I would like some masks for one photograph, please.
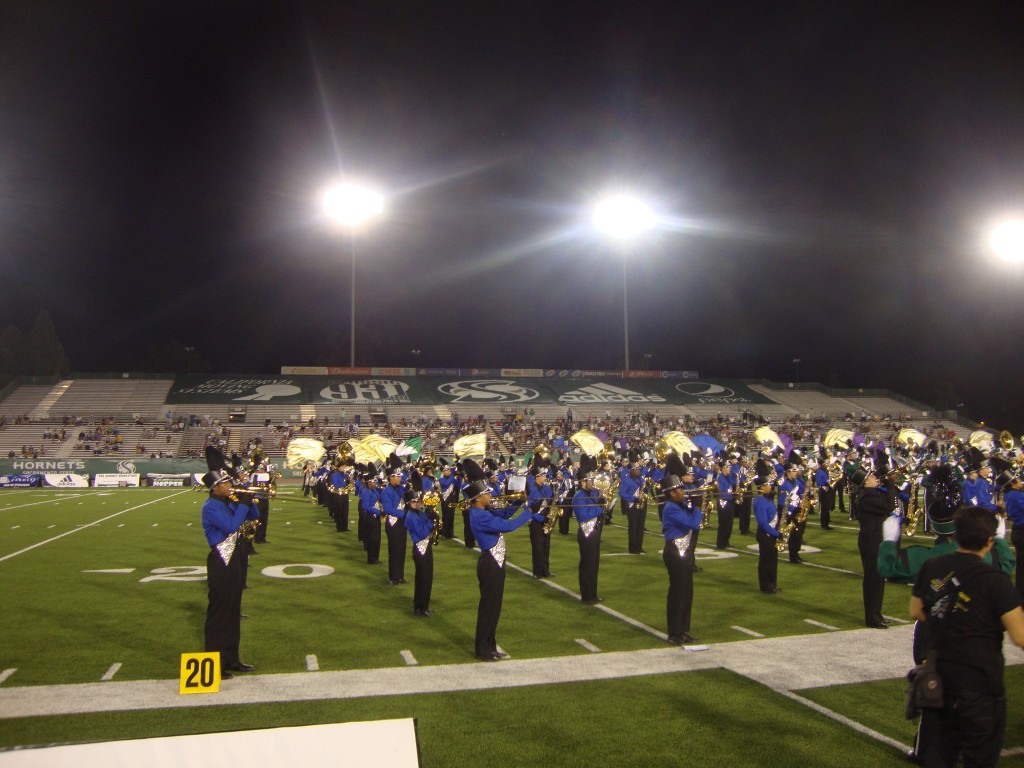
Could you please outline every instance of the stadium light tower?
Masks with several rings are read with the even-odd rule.
[[[626,371],[630,370],[629,336],[628,323],[628,283],[627,258],[638,238],[651,229],[656,224],[656,218],[649,206],[640,199],[630,194],[616,193],[601,198],[594,206],[592,214],[592,223],[595,230],[618,246],[621,251],[622,263],[624,336],[624,362]]]
[[[384,213],[385,202],[383,194],[373,188],[350,182],[336,183],[325,190],[322,197],[322,208],[330,219],[347,232],[349,239],[351,262],[351,278],[350,367],[355,368],[356,335],[355,331],[356,305],[356,246],[357,234]]]
[[[1024,263],[1024,219],[1005,219],[992,227],[988,237],[989,248],[999,257],[1007,261],[1018,263]]]

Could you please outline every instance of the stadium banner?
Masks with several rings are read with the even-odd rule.
[[[0,488],[13,487],[37,487],[41,485],[42,481],[41,475],[35,474],[29,475],[0,475]]]
[[[752,390],[739,380],[701,380],[667,376],[662,372],[637,372],[637,377],[623,378],[625,372],[591,371],[587,370],[545,371],[543,377],[538,377],[539,369],[519,369],[521,376],[507,376],[513,369],[492,371],[492,376],[482,376],[486,369],[470,369],[472,376],[367,376],[237,377],[184,375],[177,378],[167,398],[167,403],[190,403],[244,404],[249,402],[300,403],[323,405],[419,405],[484,404],[513,405],[526,403],[591,404],[773,404],[773,400]],[[401,373],[413,369],[392,369]]]
[[[116,473],[102,473],[94,475],[93,480],[93,487],[140,487],[140,474]]]
[[[32,474],[65,474],[69,473],[86,475],[107,474],[136,474],[161,473],[174,475],[195,472],[206,472],[206,462],[202,459],[28,459],[0,460],[0,474],[7,475]]]
[[[151,487],[184,487],[191,476],[192,475],[175,476],[171,475],[149,474],[147,478]]]
[[[71,473],[66,474],[44,474],[43,477],[45,485],[53,487],[66,488],[89,488],[89,481],[88,476]]]

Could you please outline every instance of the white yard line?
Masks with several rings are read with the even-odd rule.
[[[739,626],[732,626],[731,629],[755,638],[761,638],[765,637],[765,635],[743,627]]]
[[[116,674],[120,669],[122,667],[122,663],[114,663],[104,674],[101,678],[101,681],[108,681],[112,680]]]
[[[592,653],[600,653],[600,649],[596,646],[586,640],[581,638],[577,638],[575,642],[585,649]]]
[[[0,562],[7,560],[58,540],[64,537],[92,527],[106,521],[117,517],[126,513],[140,509],[150,505],[164,501],[170,497],[164,496],[120,511],[68,531],[9,554],[0,556]],[[180,495],[180,493],[188,493],[192,491],[183,491],[173,495]]]
[[[401,650],[400,654],[404,661],[407,666],[417,666],[418,662],[413,654],[410,650]]]
[[[17,668],[9,668],[0,672],[0,685],[5,681],[17,671]]]
[[[305,658],[306,667],[307,671],[319,671],[319,667],[318,660],[317,656],[313,654],[308,654]]]
[[[809,619],[802,620],[809,625],[817,627],[831,631],[837,631],[839,628],[835,626]]]

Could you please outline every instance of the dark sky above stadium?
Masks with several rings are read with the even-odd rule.
[[[993,217],[1024,210],[1024,4],[1017,2],[433,2],[138,2],[11,0],[0,14],[0,277],[5,288],[0,323],[27,329],[39,307],[48,307],[76,371],[130,370],[151,340],[194,345],[221,373],[277,372],[281,365],[346,365],[349,357],[350,250],[319,209],[319,193],[330,180],[346,174],[377,181],[389,194],[388,213],[357,240],[357,364],[459,367],[620,368],[623,360],[622,258],[627,258],[632,366],[700,371],[703,377],[752,377],[891,389],[935,403],[938,391],[994,426],[1020,418],[1019,389],[1024,363],[1014,347],[1024,326],[1023,273],[991,258],[981,243]],[[643,191],[659,212],[660,228],[624,254],[589,231],[589,206],[612,186]]]

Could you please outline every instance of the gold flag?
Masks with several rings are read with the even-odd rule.
[[[453,451],[456,459],[460,460],[469,457],[486,457],[486,432],[470,435],[466,435],[455,440],[453,444]]]

